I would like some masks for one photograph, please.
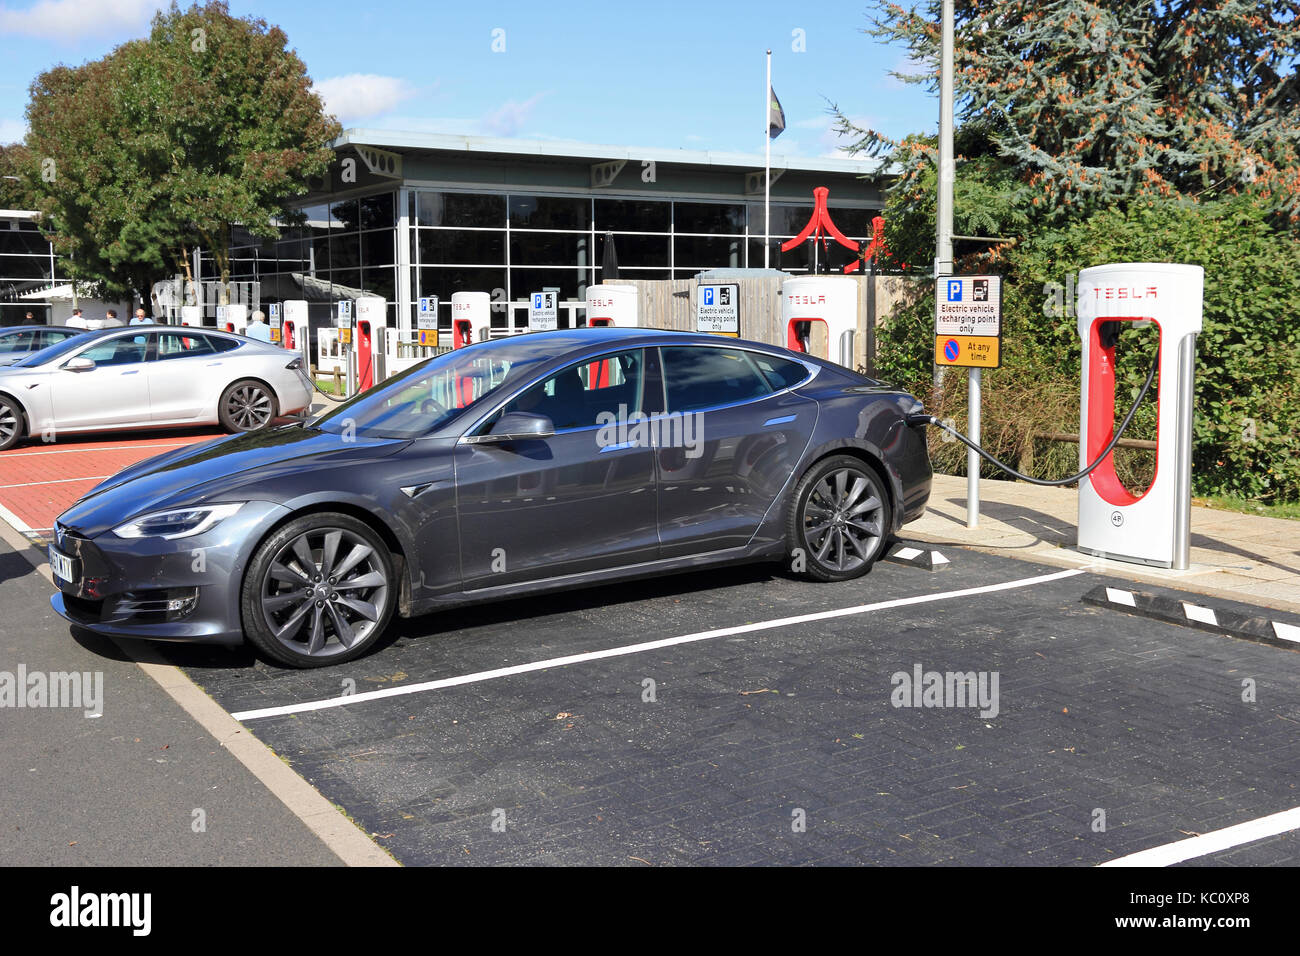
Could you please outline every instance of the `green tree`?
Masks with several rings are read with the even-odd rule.
[[[1300,223],[1300,23],[1294,0],[1171,0],[1099,3],[1088,0],[956,0],[954,84],[960,123],[980,122],[1001,157],[1018,173],[1022,201],[1042,217],[1058,220],[1135,196],[1181,196],[1207,198],[1244,193],[1294,228]],[[883,3],[867,32],[883,41],[905,45],[914,61],[928,68],[899,78],[937,88],[940,1]],[[875,131],[854,128],[840,117],[859,148],[876,156],[900,145]]]
[[[38,76],[30,90],[27,176],[56,248],[74,262],[79,276],[100,282],[108,294],[134,292],[146,298],[153,281],[164,273],[188,271],[188,253],[197,243],[212,251],[223,281],[228,280],[230,227],[238,222],[255,235],[273,237],[287,201],[304,192],[309,178],[325,174],[334,154],[327,144],[341,132],[337,121],[324,114],[301,59],[288,48],[284,32],[260,19],[231,17],[224,2],[180,10],[175,4],[155,16],[148,39],[126,42],[103,59],[74,68],[59,66]]]

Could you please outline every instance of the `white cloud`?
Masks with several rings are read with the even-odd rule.
[[[27,132],[27,125],[25,121],[9,119],[0,119],[0,145],[7,145],[19,142],[25,139]]]
[[[416,95],[417,91],[409,82],[402,78],[372,74],[355,73],[314,82],[314,89],[323,99],[326,111],[337,116],[344,124],[387,113],[404,101]]]
[[[536,94],[523,102],[509,100],[499,108],[483,117],[481,124],[483,131],[490,135],[505,137],[515,137],[528,118],[529,114],[547,94],[543,92]]]
[[[147,25],[151,16],[162,5],[156,0],[40,0],[24,10],[0,5],[0,33],[14,34],[69,41],[91,36],[141,30]]]

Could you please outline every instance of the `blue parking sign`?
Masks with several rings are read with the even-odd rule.
[[[948,280],[948,288],[947,299],[951,302],[958,302],[962,301],[962,279]]]
[[[705,292],[704,305],[712,305],[714,301],[714,290],[711,288],[707,288],[703,291]]]

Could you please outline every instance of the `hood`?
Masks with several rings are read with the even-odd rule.
[[[91,538],[139,515],[172,507],[183,507],[209,501],[259,500],[280,501],[302,492],[302,475],[325,474],[340,467],[388,456],[408,444],[407,440],[375,439],[351,436],[345,441],[343,435],[297,425],[289,425],[186,446],[137,463],[103,482],[59,516],[59,522]],[[279,483],[274,479],[287,475],[295,476],[292,483]]]

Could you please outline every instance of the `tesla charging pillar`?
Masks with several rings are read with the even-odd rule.
[[[357,373],[357,391],[364,391],[383,380],[379,364],[381,360],[383,332],[386,326],[386,299],[374,296],[356,298],[356,327],[353,347],[356,355]]]
[[[786,347],[792,351],[809,353],[811,349],[811,323],[819,321],[826,325],[828,355],[820,356],[849,368],[853,368],[854,342],[857,326],[858,280],[849,276],[818,275],[789,278],[782,282],[782,325],[785,331]]]
[[[638,294],[635,286],[627,285],[596,285],[587,288],[585,297],[586,307],[586,327],[612,327],[629,328],[638,326]]]
[[[491,295],[485,292],[457,292],[452,294],[452,347],[458,349],[474,343],[474,329],[486,326],[490,327],[490,317]]]
[[[1082,372],[1080,450],[1081,468],[1095,460],[1112,436],[1116,425],[1115,352],[1127,323],[1154,323],[1159,333],[1155,478],[1146,492],[1136,496],[1122,485],[1115,471],[1113,454],[1079,483],[1078,549],[1089,554],[1161,567],[1186,569],[1190,562],[1191,450],[1196,336],[1202,328],[1203,270],[1200,266],[1160,263],[1117,263],[1088,268],[1079,273],[1078,331],[1082,340]]]
[[[308,306],[306,300],[287,300],[282,303],[282,331],[281,344],[286,349],[300,352],[309,372],[311,367],[309,344]]]
[[[203,307],[196,305],[183,305],[180,310],[180,325],[190,327],[201,327],[203,324]]]
[[[231,303],[226,305],[217,307],[217,327],[224,331],[240,334],[245,334],[248,322],[248,306],[243,303]]]

